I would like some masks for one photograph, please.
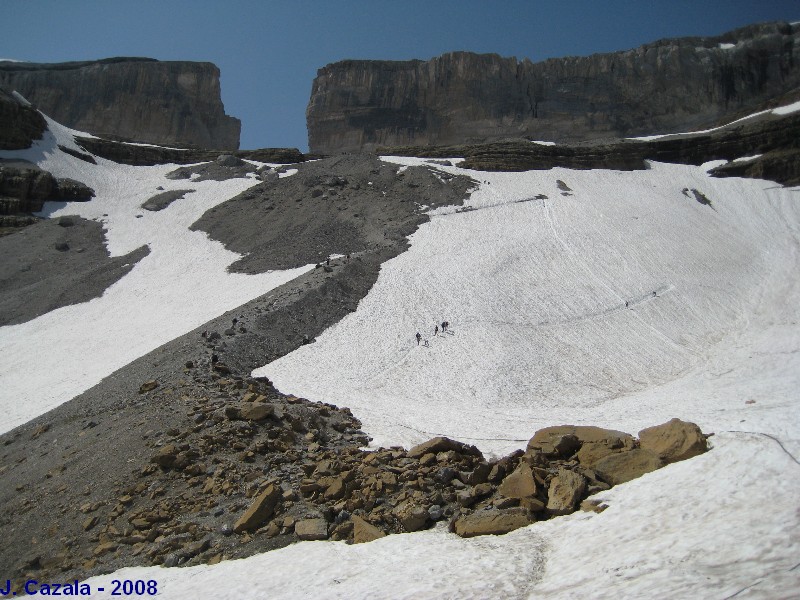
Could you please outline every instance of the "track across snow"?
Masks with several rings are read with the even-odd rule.
[[[723,338],[735,338],[751,316],[765,287],[786,260],[793,234],[788,224],[798,221],[792,192],[761,181],[710,178],[704,168],[654,163],[648,171],[572,171],[561,169],[520,173],[481,173],[482,185],[470,198],[467,211],[440,209],[411,238],[411,249],[384,265],[376,285],[355,311],[311,344],[256,371],[271,378],[282,391],[353,408],[377,445],[411,445],[438,434],[474,442],[486,452],[505,453],[517,447],[538,428],[556,423],[590,423],[635,431],[673,416],[697,420],[701,427],[714,427],[703,408],[689,398],[679,411],[676,405],[626,408],[623,414],[606,410],[609,403],[665,383],[707,362]],[[682,195],[682,188],[697,188],[714,202],[714,210]],[[434,336],[434,324],[450,321],[452,334]],[[562,196],[556,180],[564,180],[573,192]],[[428,344],[416,345],[414,335],[419,330]],[[420,160],[391,158],[401,164],[416,164]],[[548,198],[520,203],[539,194]],[[440,167],[457,174],[461,169]]]

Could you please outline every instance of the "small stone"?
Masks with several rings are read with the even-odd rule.
[[[145,393],[153,390],[159,386],[159,383],[155,380],[151,380],[142,384],[139,389],[139,393]]]

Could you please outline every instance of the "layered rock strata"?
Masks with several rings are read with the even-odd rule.
[[[490,54],[450,53],[425,61],[385,61],[349,60],[328,65],[318,71],[307,110],[310,151],[321,153],[349,151],[381,145],[441,145],[491,141],[513,136],[564,142],[677,131],[714,124],[727,115],[757,110],[766,101],[800,87],[800,24],[770,23],[746,27],[717,37],[666,39],[623,52],[546,60],[538,63]]]
[[[143,58],[111,58],[106,60],[45,64],[0,61],[0,84],[18,92],[45,114],[70,127],[102,136],[159,144],[178,144],[219,149],[238,149],[241,121],[225,114],[220,92],[219,69],[211,63],[179,61],[160,61]]]
[[[543,145],[522,140],[477,144],[435,147],[413,146],[379,148],[382,154],[406,156],[449,157],[465,157],[459,166],[470,169],[490,171],[521,171],[553,168],[634,170],[647,168],[647,160],[683,164],[699,165],[712,160],[732,160],[750,156],[755,158],[744,161],[737,161],[713,170],[712,174],[719,176],[747,176],[771,179],[787,185],[793,185],[800,181],[800,170],[797,159],[800,148],[800,114],[795,113],[782,117],[768,115],[729,125],[707,134],[675,135],[653,140],[618,140],[606,143],[567,145]]]

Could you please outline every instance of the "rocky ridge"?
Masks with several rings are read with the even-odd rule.
[[[454,52],[426,61],[384,61],[350,60],[330,64],[318,71],[307,110],[310,151],[317,153],[346,152],[378,146],[443,145],[489,142],[509,137],[568,142],[669,132],[710,126],[730,115],[760,110],[763,104],[800,87],[800,24],[767,23],[743,28],[716,37],[667,39],[622,52],[546,60],[538,63],[495,55]]]
[[[70,127],[102,136],[159,144],[186,144],[203,148],[234,150],[239,147],[240,121],[225,114],[221,99],[218,68],[210,63],[179,61],[158,61],[153,59],[125,57],[91,61],[46,64],[0,61],[0,85],[18,92],[45,114]]]

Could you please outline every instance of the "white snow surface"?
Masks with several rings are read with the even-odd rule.
[[[94,586],[121,578],[156,579],[166,598],[190,599],[213,589],[215,598],[689,598],[793,598],[800,587],[800,428],[798,406],[800,351],[798,259],[799,206],[793,192],[766,181],[710,178],[705,172],[705,168],[653,164],[651,170],[635,172],[553,170],[523,173],[480,173],[483,183],[467,203],[476,210],[439,209],[412,237],[411,249],[384,265],[377,283],[356,311],[311,344],[259,370],[273,378],[282,390],[350,406],[377,443],[409,445],[438,432],[453,435],[496,453],[522,446],[537,427],[562,423],[595,424],[632,432],[680,416],[715,434],[710,453],[662,469],[596,496],[610,506],[603,514],[579,513],[536,524],[501,537],[460,539],[440,528],[419,534],[395,535],[361,546],[311,541],[248,559],[183,569],[135,568],[88,581]],[[713,202],[712,209],[682,195],[683,187],[698,188]],[[450,320],[454,335],[430,336],[434,321]],[[429,347],[414,345],[415,329],[425,330]],[[567,197],[558,193],[557,178],[574,190]],[[542,192],[548,200],[519,202]],[[419,164],[418,159],[391,159],[398,164]]]
[[[0,152],[0,156],[27,158],[59,177],[72,177],[94,188],[97,196],[87,203],[46,203],[45,216],[74,215],[103,222],[109,252],[114,256],[124,255],[146,244],[151,250],[128,274],[107,289],[101,297],[85,303],[64,307],[22,324],[0,328],[0,350],[5,360],[0,375],[0,407],[4,411],[0,432],[7,431],[67,401],[140,356],[224,313],[290,280],[313,266],[258,275],[230,274],[225,269],[240,257],[203,233],[188,229],[205,211],[258,183],[255,179],[233,179],[222,182],[172,181],[163,176],[179,165],[140,167],[121,165],[99,158],[95,166],[58,150],[57,144],[78,149],[72,136],[79,133],[48,119],[49,131],[27,151]],[[166,190],[192,188],[196,190],[156,213],[139,208],[143,202],[159,192],[158,185]]]
[[[477,444],[485,453],[500,454],[522,446],[538,427],[563,423],[600,425],[632,432],[677,417],[693,421],[714,434],[710,453],[662,469],[596,496],[610,506],[602,514],[580,513],[532,525],[505,536],[461,539],[442,528],[351,546],[336,542],[306,542],[251,558],[183,569],[135,568],[88,580],[94,591],[116,579],[155,579],[163,598],[623,598],[794,598],[800,588],[800,448],[799,205],[796,191],[766,181],[709,178],[706,168],[652,163],[649,171],[548,171],[478,174],[481,183],[463,210],[441,207],[411,238],[411,249],[384,265],[377,282],[355,311],[307,346],[257,371],[272,378],[281,390],[351,407],[377,445],[409,445],[441,433]],[[118,344],[103,311],[87,308],[102,301],[149,337],[175,325],[159,315],[162,285],[182,296],[170,319],[221,312],[274,283],[224,274],[235,255],[185,228],[207,208],[253,184],[247,181],[189,183],[198,190],[163,211],[134,218],[157,183],[173,190],[187,185],[162,179],[170,167],[122,167],[104,162],[96,169],[52,150],[54,144],[33,158],[59,175],[78,177],[99,191],[94,201],[51,211],[107,218],[109,246],[117,256],[148,242],[153,252],[99,300],[53,312],[22,326],[0,328],[0,340],[7,366],[1,380],[2,408],[13,415],[20,398],[37,403],[11,374],[41,365],[26,389],[80,388],[87,360],[76,361],[62,349],[99,345],[107,351],[91,355],[105,365],[110,354],[127,353],[118,362],[147,351],[135,338]],[[684,196],[682,188],[696,188],[712,201],[711,208]],[[450,320],[453,335],[433,336],[433,324]],[[426,164],[423,159],[388,158],[398,165]],[[200,257],[209,265],[201,278],[195,271]],[[417,329],[427,337],[427,346],[415,346]],[[436,166],[444,172],[476,174],[453,167]],[[204,287],[206,277],[226,284]],[[557,179],[573,190],[562,194]],[[105,340],[92,332],[106,328]]]

